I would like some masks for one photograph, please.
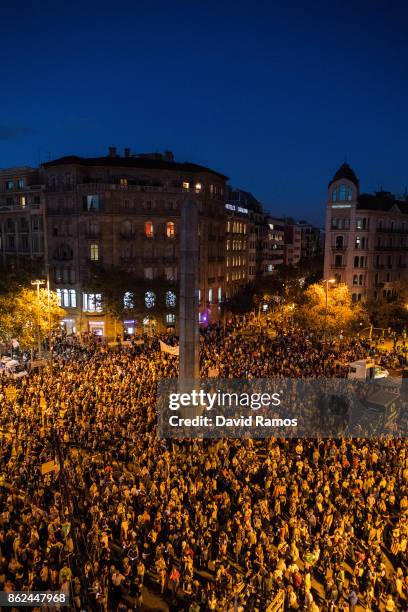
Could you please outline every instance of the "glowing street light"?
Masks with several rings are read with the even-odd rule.
[[[40,310],[39,306],[40,302],[40,286],[45,285],[45,281],[40,279],[36,279],[31,281],[31,285],[36,287],[37,297],[38,302],[37,309],[37,333],[38,353],[38,357],[42,356],[41,355],[41,341],[40,330],[41,326],[40,321]]]
[[[326,337],[327,329],[328,307],[328,294],[329,284],[331,284],[336,283],[336,279],[332,278],[330,279],[323,279],[322,281],[325,285],[325,315],[324,319],[323,338],[323,347],[324,353],[325,355],[326,347]],[[325,371],[325,356],[324,358],[324,373]]]

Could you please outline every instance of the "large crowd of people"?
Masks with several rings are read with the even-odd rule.
[[[101,347],[91,339],[69,338],[55,342],[53,363],[12,386],[6,377],[0,378],[0,589],[8,592],[26,590],[67,592],[73,609],[122,611],[154,608],[159,603],[171,610],[201,611],[264,610],[283,593],[285,610],[329,611],[333,610],[406,610],[408,605],[407,541],[408,537],[408,445],[403,438],[369,439],[163,440],[157,436],[156,387],[158,379],[178,376],[178,358],[160,351],[158,338],[145,338],[143,344],[112,348]],[[301,329],[277,330],[275,335],[244,335],[234,323],[226,328],[214,326],[203,332],[201,346],[201,377],[216,367],[219,378],[241,378],[346,376],[346,363],[368,355],[369,346],[357,340],[324,347]],[[382,355],[386,366],[396,355]],[[169,343],[176,339],[162,336]]]

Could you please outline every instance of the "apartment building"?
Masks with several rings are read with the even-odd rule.
[[[357,176],[348,164],[344,163],[335,174],[328,187],[328,196],[326,210],[326,238],[324,264],[325,278],[335,278],[337,282],[347,284],[355,301],[388,297],[396,294],[403,283],[408,281],[408,202],[406,197],[399,197],[387,191],[379,191],[372,194],[360,193],[360,185]]]

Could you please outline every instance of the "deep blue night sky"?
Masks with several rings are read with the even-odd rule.
[[[137,0],[130,2],[43,2],[2,2],[0,47],[1,67],[0,106],[0,166],[29,165],[67,154],[103,155],[109,145],[128,146],[135,152],[172,150],[179,161],[188,160],[204,164],[229,175],[233,184],[253,192],[274,214],[290,214],[322,225],[327,182],[345,158],[360,176],[363,190],[387,189],[402,193],[408,182],[407,144],[408,130],[408,71],[407,2],[367,0],[319,1],[192,2]]]

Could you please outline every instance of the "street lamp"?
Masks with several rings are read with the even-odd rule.
[[[326,348],[326,337],[327,329],[328,307],[328,294],[329,284],[332,284],[336,282],[336,279],[332,278],[330,279],[323,279],[323,281],[322,281],[325,285],[325,315],[324,319],[323,338],[323,348],[325,354]],[[324,359],[324,371],[325,369],[325,357]]]
[[[38,353],[39,358],[41,355],[41,341],[40,330],[41,326],[40,319],[40,286],[44,285],[45,281],[43,280],[38,279],[30,281],[32,286],[36,286],[38,304],[37,305],[37,331]]]

